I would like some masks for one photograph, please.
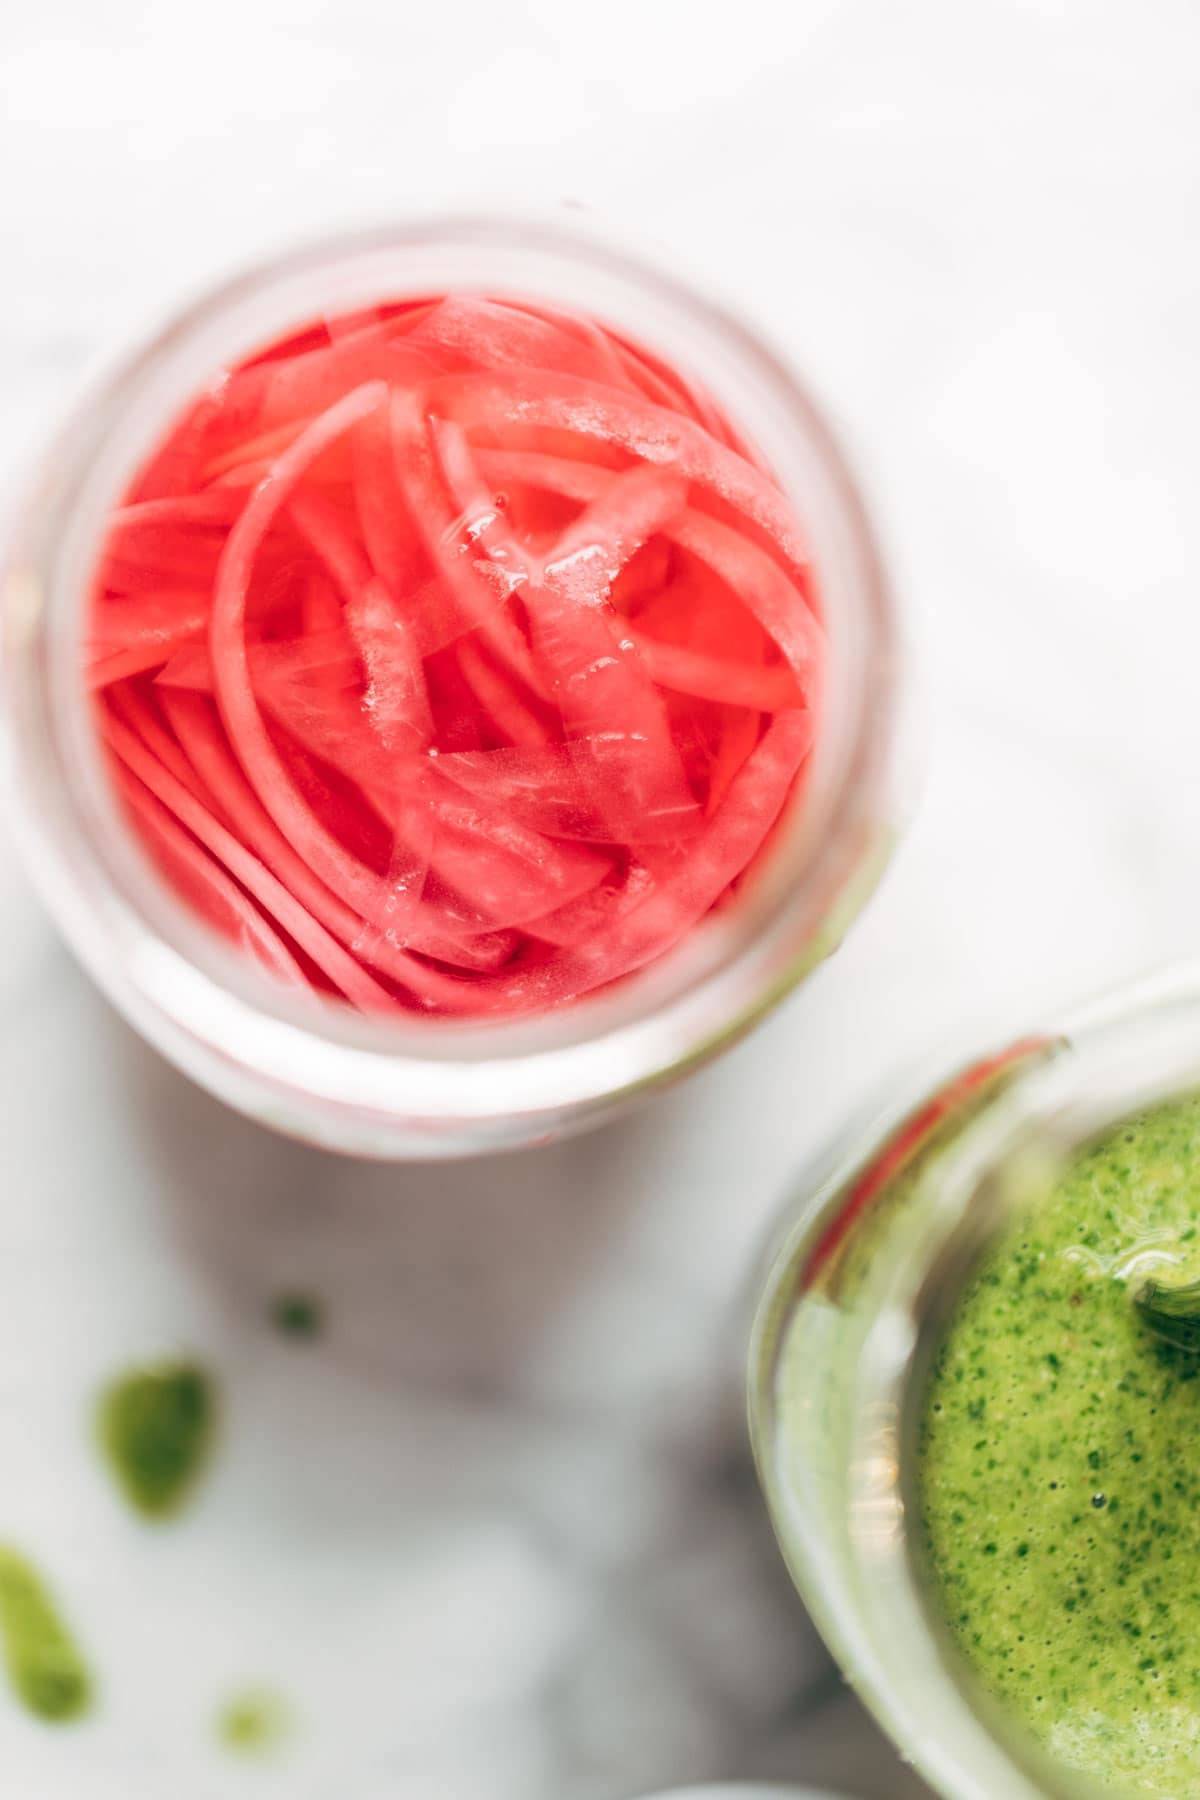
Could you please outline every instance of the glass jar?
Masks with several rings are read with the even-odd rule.
[[[94,388],[54,443],[16,519],[2,586],[5,763],[17,832],[45,900],[80,959],[129,1021],[185,1072],[247,1114],[320,1144],[381,1157],[442,1157],[532,1143],[604,1118],[627,1100],[685,1072],[737,1037],[836,944],[875,881],[892,839],[896,657],[894,621],[880,559],[856,489],[823,422],[795,378],[742,324],[659,273],[561,230],[480,220],[412,224],[344,238],[284,257],[232,280],[184,312]],[[810,536],[829,638],[826,711],[802,801],[787,814],[736,901],[698,926],[679,948],[635,977],[543,1017],[485,1026],[414,1021],[383,1024],[280,990],[188,918],[134,844],[100,771],[82,693],[80,630],[87,583],[106,515],[167,423],[216,370],[314,317],[449,288],[542,301],[592,313],[667,356],[710,388],[768,459]]]
[[[950,1800],[1023,1800],[1114,1793],[1052,1763],[980,1689],[943,1625],[911,1519],[916,1516],[916,1432],[930,1358],[966,1278],[1017,1209],[1035,1204],[1074,1152],[1143,1108],[1200,1088],[1200,964],[1151,978],[922,1085],[845,1135],[832,1156],[806,1179],[774,1251],[753,1327],[748,1391],[754,1452],[773,1523],[796,1585],[844,1672],[908,1759]]]

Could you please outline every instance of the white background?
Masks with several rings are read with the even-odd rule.
[[[280,1794],[326,1800],[624,1800],[640,1788],[728,1773],[823,1778],[876,1800],[920,1792],[842,1694],[775,1565],[720,1389],[732,1361],[729,1310],[791,1169],[884,1073],[992,1011],[1029,1025],[1051,1005],[1194,946],[1200,931],[1200,234],[1200,15],[1192,0],[891,0],[488,4],[213,0],[204,5],[10,1],[0,12],[0,482],[17,482],[94,355],[237,262],[330,226],[462,202],[587,206],[741,308],[793,357],[840,422],[875,502],[917,648],[927,775],[909,837],[882,891],[842,952],[746,1046],[635,1121],[551,1152],[449,1171],[356,1169],[276,1143],[197,1095],[131,1041],[74,969],[6,858],[0,948],[0,1527],[42,1555],[94,1653],[105,1696],[94,1723],[49,1736],[0,1703],[5,1792],[34,1797]],[[227,1373],[227,1451],[191,1520],[149,1543],[109,1496],[86,1443],[86,1398],[110,1362],[180,1341]],[[224,1764],[206,1736],[216,1698],[245,1674],[280,1681],[296,1700],[296,1737],[277,1771]],[[282,1279],[313,1277],[330,1297],[329,1343],[303,1363],[261,1329],[262,1301]]]

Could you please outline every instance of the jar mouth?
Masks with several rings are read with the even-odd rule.
[[[211,291],[125,360],[95,388],[57,439],[19,519],[2,591],[8,770],[17,826],[45,895],[89,971],[148,1036],[195,1074],[207,1057],[251,1073],[267,1094],[301,1092],[355,1111],[423,1120],[492,1120],[602,1104],[702,1058],[745,1027],[830,946],[884,854],[875,824],[894,725],[896,627],[876,545],[854,483],[818,411],[788,369],[738,321],[668,277],[591,238],[545,225],[480,218],[439,218],[347,235],[275,258]],[[219,368],[312,315],[452,287],[573,305],[669,352],[722,400],[763,451],[810,537],[829,638],[827,713],[804,785],[735,900],[696,926],[677,949],[611,988],[534,1017],[480,1024],[427,1019],[379,1021],[278,987],[187,917],[135,846],[97,761],[77,660],[84,598],[103,522],[165,425]]]
[[[1200,1090],[1200,967],[1199,963],[1172,968],[1067,1015],[1055,1037],[1060,1054],[1033,1060],[945,1145],[909,1199],[906,1229],[868,1273],[854,1299],[864,1323],[845,1394],[849,1427],[844,1457],[846,1529],[840,1571],[824,1523],[793,1493],[777,1423],[769,1417],[756,1445],[777,1526],[798,1586],[860,1691],[900,1747],[940,1792],[956,1797],[985,1792],[1001,1800],[1078,1800],[1115,1791],[1056,1762],[985,1689],[954,1640],[934,1590],[920,1533],[912,1524],[922,1511],[916,1442],[930,1368],[958,1294],[997,1233],[1040,1197],[1075,1155],[1134,1115]],[[751,1396],[772,1378],[764,1323],[787,1280],[786,1264],[759,1307]],[[808,1233],[801,1222],[784,1253],[792,1261]],[[775,1316],[774,1343],[785,1341],[789,1322]],[[887,1143],[890,1124],[867,1143]]]

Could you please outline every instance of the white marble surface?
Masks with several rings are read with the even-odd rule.
[[[92,355],[217,271],[293,236],[457,197],[592,205],[744,305],[807,371],[841,420],[877,500],[920,649],[929,776],[910,836],[875,904],[843,951],[749,1043],[653,1110],[581,1142],[501,1162],[434,1171],[357,1168],[272,1140],[194,1092],[134,1042],[77,974],[7,857],[0,878],[0,1530],[44,1549],[103,1672],[106,1706],[66,1744],[0,1707],[6,1790],[24,1797],[275,1794],[322,1800],[625,1800],[640,1790],[726,1776],[828,1782],[866,1800],[906,1800],[922,1791],[844,1693],[778,1571],[746,1466],[732,1390],[738,1297],[748,1262],[795,1164],[879,1074],[996,1007],[1017,1019],[1195,944],[1200,870],[1200,432],[1200,15],[1192,0],[811,0],[719,6],[684,0],[391,7],[365,0],[211,0],[208,6],[51,0],[0,9],[0,481],[17,480]],[[211,1357],[230,1384],[228,1451],[191,1522],[147,1545],[80,1450],[87,1395],[109,1362],[178,1340]],[[240,1675],[276,1677],[295,1692],[298,1736],[278,1771],[234,1769],[205,1747],[206,1713]],[[331,1334],[317,1355],[283,1347],[261,1329],[262,1300],[283,1280],[312,1278],[329,1297]]]

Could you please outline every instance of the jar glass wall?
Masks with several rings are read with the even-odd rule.
[[[896,650],[893,615],[878,554],[856,490],[821,419],[791,373],[739,323],[665,277],[607,249],[555,230],[483,221],[420,223],[339,240],[281,259],[232,281],[182,315],[92,391],[54,443],[16,519],[3,579],[4,750],[16,828],[44,897],[80,959],[127,1018],[181,1068],[243,1112],[319,1143],[375,1156],[449,1156],[533,1142],[599,1120],[630,1099],[689,1069],[738,1036],[836,944],[876,879],[894,833]],[[536,1018],[482,1025],[409,1020],[384,1024],[276,987],[195,924],[138,850],[103,778],[82,689],[80,653],[83,607],[105,519],[169,421],[219,371],[302,323],[395,298],[459,290],[526,299],[587,313],[663,354],[712,392],[765,457],[808,533],[828,639],[825,713],[804,788],[738,893],[658,962],[603,991]]]
[[[848,1677],[905,1754],[949,1800],[1025,1800],[1121,1792],[1120,1781],[1099,1785],[1051,1758],[983,1688],[950,1631],[924,1539],[918,1445],[932,1370],[947,1327],[990,1247],[1048,1196],[1079,1154],[1146,1109],[1194,1094],[1200,1086],[1200,969],[1189,966],[1146,982],[960,1064],[953,1073],[930,1079],[848,1132],[824,1166],[806,1177],[775,1249],[753,1327],[748,1397],[756,1462],[777,1535],[799,1591]]]

